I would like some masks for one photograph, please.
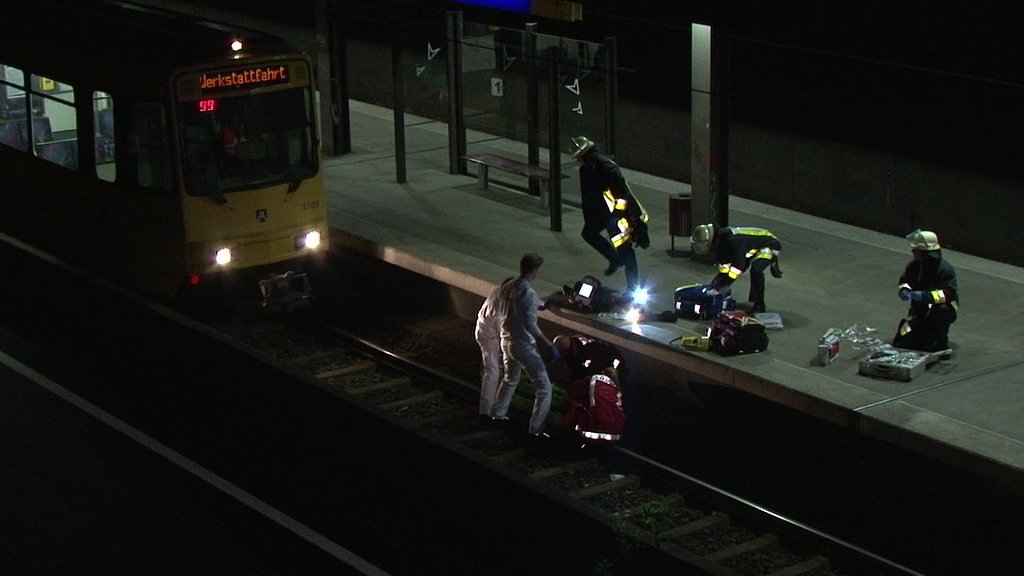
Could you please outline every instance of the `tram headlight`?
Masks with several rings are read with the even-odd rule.
[[[224,266],[228,265],[232,260],[232,253],[231,249],[226,247],[218,249],[215,253],[214,260],[217,265]]]
[[[296,244],[297,248],[315,249],[321,244],[321,235],[319,231],[314,230],[305,233],[296,238]]]

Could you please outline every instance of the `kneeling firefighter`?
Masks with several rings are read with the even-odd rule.
[[[910,243],[913,259],[907,264],[899,280],[898,293],[901,300],[910,302],[908,317],[901,321],[892,344],[898,347],[930,352],[942,351],[949,348],[948,337],[949,326],[957,320],[959,300],[955,268],[943,258],[937,235],[932,231],[916,230],[905,237]]]

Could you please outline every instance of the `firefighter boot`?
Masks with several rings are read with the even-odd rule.
[[[604,275],[609,276],[615,273],[620,266],[621,266],[621,262],[617,258],[614,260],[610,260],[608,267],[604,271]]]

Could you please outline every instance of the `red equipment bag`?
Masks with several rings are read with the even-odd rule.
[[[715,317],[711,326],[710,343],[710,349],[723,355],[742,354],[760,352],[767,349],[769,340],[764,323],[749,314],[739,311],[723,311]]]

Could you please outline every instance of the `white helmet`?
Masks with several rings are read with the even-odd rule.
[[[595,144],[592,140],[584,136],[578,136],[571,139],[574,149],[572,153],[572,158],[575,159],[581,157],[594,148]]]
[[[905,237],[910,243],[911,249],[917,249],[928,252],[941,249],[937,236],[934,232],[917,229]]]
[[[711,223],[699,225],[695,228],[691,236],[691,251],[696,254],[701,256],[705,255],[710,251],[710,247],[715,231],[715,225]]]

